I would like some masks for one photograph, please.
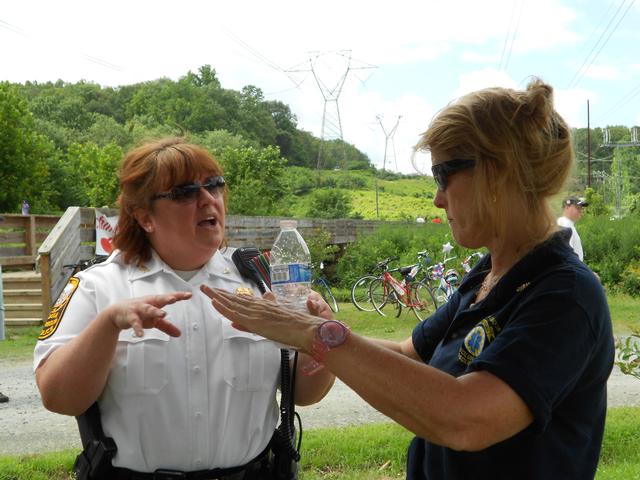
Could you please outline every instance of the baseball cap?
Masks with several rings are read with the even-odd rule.
[[[563,202],[563,206],[575,205],[579,207],[585,207],[589,204],[586,200],[586,199],[582,197],[571,196],[566,198]]]

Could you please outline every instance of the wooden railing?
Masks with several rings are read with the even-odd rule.
[[[0,264],[4,270],[33,266],[36,259],[38,247],[45,239],[60,217],[55,215],[31,215],[9,214],[0,214]]]
[[[94,208],[69,207],[39,248],[36,268],[41,272],[42,278],[43,312],[48,312],[49,308],[65,286],[72,271],[64,266],[77,263],[82,260],[89,260],[95,256],[95,212]],[[226,219],[226,236],[228,245],[232,247],[253,246],[263,250],[271,247],[279,231],[279,221],[284,218],[274,217],[251,217],[228,215]],[[359,235],[373,232],[378,225],[387,222],[341,219],[334,220],[314,219],[297,219],[298,229],[303,237],[311,239],[318,227],[330,233],[330,244],[344,244],[353,243]],[[117,215],[117,210],[103,210],[108,216]],[[402,225],[406,222],[395,222]]]

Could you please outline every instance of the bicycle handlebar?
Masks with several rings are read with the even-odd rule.
[[[392,262],[393,261],[399,260],[400,257],[396,256],[395,256],[387,258],[383,261],[377,263],[370,271],[371,272],[375,272],[373,271],[384,269],[382,270],[387,270],[388,264]]]

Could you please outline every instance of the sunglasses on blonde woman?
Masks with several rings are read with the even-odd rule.
[[[176,201],[181,201],[186,202],[196,199],[201,188],[205,189],[210,194],[215,197],[220,195],[225,185],[224,177],[220,176],[215,176],[206,179],[204,183],[195,182],[174,187],[168,192],[155,194],[152,198],[154,200],[164,198]]]
[[[442,163],[434,165],[431,168],[434,179],[440,191],[445,191],[447,187],[447,182],[449,177],[457,172],[475,167],[475,160],[471,159],[453,159]]]

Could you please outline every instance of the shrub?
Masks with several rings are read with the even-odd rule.
[[[632,296],[640,296],[640,262],[636,260],[627,266],[622,272],[619,286],[622,291]]]
[[[625,270],[636,261],[640,261],[640,217],[630,216],[619,219],[611,219],[606,216],[585,216],[576,226],[581,238],[585,254],[585,261],[592,269],[598,273],[605,284],[622,287],[621,283]]]
[[[400,260],[391,266],[404,266],[416,263],[417,259],[417,252],[426,250],[434,262],[443,260],[442,248],[444,243],[451,242],[454,246],[454,250],[447,255],[457,259],[446,265],[461,271],[461,263],[472,251],[456,245],[451,239],[448,225],[440,224],[417,224],[413,222],[383,224],[371,234],[359,235],[356,242],[347,246],[344,253],[338,261],[337,270],[339,285],[343,288],[350,288],[358,278],[368,273],[379,262],[389,257],[399,256]]]

